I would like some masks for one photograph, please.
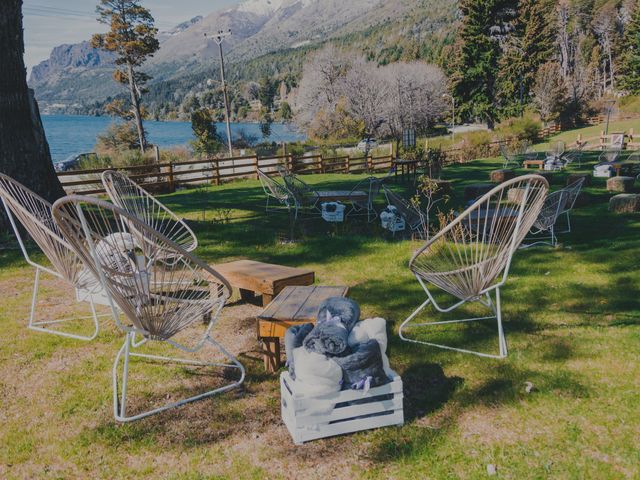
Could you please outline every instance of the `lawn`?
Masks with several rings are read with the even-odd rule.
[[[210,263],[243,258],[312,268],[319,284],[349,285],[351,297],[362,305],[363,316],[382,316],[388,320],[391,365],[403,378],[406,425],[322,440],[296,448],[280,420],[278,378],[265,373],[258,353],[253,317],[260,309],[233,299],[213,333],[241,359],[248,371],[244,388],[129,424],[116,424],[111,413],[111,364],[123,336],[104,318],[98,339],[88,344],[26,330],[33,274],[15,248],[0,249],[0,291],[2,295],[0,345],[0,478],[165,478],[169,479],[306,478],[485,478],[493,467],[497,478],[640,478],[640,416],[638,412],[640,329],[640,216],[609,214],[603,180],[597,178],[586,193],[586,204],[575,210],[572,233],[561,235],[558,248],[540,247],[517,252],[503,296],[505,327],[510,353],[506,360],[492,360],[400,342],[396,327],[424,298],[406,265],[418,242],[390,238],[375,224],[353,221],[338,226],[304,221],[296,228],[296,244],[281,243],[289,228],[286,215],[265,215],[263,194],[257,180],[238,181],[217,187],[186,190],[162,197],[163,202],[190,220],[201,243],[196,253]],[[178,368],[165,372],[144,364],[136,364],[138,383],[131,393],[136,407],[201,388],[209,381]],[[436,332],[434,340],[485,350],[497,350],[497,338],[491,325],[475,324]],[[447,208],[459,208],[464,185],[487,180],[489,171],[502,165],[495,159],[447,167],[443,176],[453,181],[454,194]],[[40,307],[51,315],[83,314],[60,282],[47,278]],[[327,188],[352,186],[360,175],[313,175],[308,182]],[[561,188],[567,174],[555,174],[551,188]],[[422,318],[441,319],[433,310],[427,309]]]

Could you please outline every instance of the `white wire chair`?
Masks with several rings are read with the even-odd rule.
[[[360,181],[354,186],[348,196],[353,199],[351,202],[351,209],[347,212],[347,216],[366,215],[369,223],[373,221],[379,216],[375,209],[374,204],[375,199],[379,194],[384,181],[388,178],[388,176],[377,178],[379,177],[370,176]],[[356,195],[356,192],[366,192],[366,198],[361,198]]]
[[[525,154],[528,150],[529,146],[529,142],[525,140],[513,141],[508,144],[505,140],[499,144],[499,148],[504,160],[503,168],[508,168],[511,166],[519,167],[521,164]]]
[[[538,217],[532,226],[530,233],[533,237],[528,237],[525,241],[532,241],[532,243],[523,244],[521,248],[528,248],[537,245],[545,244],[554,247],[557,245],[557,237],[555,229],[556,224],[565,206],[568,196],[565,189],[548,194],[545,200],[542,208]]]
[[[564,215],[566,224],[565,229],[557,232],[558,233],[571,233],[571,224],[570,215],[580,194],[586,178],[579,178],[564,189],[566,196],[563,207],[559,215]]]
[[[156,231],[129,212],[96,198],[77,196],[70,196],[59,200],[53,206],[53,217],[72,247],[98,278],[106,291],[115,323],[126,335],[122,346],[116,356],[113,366],[113,407],[116,420],[125,422],[139,419],[237,387],[244,381],[245,370],[238,360],[211,336],[211,330],[231,293],[230,284],[216,271],[163,234]],[[130,382],[130,357],[142,358],[146,360],[202,367],[209,366],[239,370],[239,380],[196,395],[133,415],[127,415],[127,389]],[[224,363],[198,360],[168,355],[164,356],[134,351],[145,345],[162,342],[188,353],[195,353],[207,345],[214,347],[229,361]],[[204,333],[194,345],[185,345],[173,337],[204,319],[209,321]],[[170,266],[164,261],[168,251],[174,261]],[[129,322],[120,322],[119,309]],[[119,368],[121,359],[123,364],[121,374]],[[136,335],[143,338],[136,342]]]
[[[382,186],[388,205],[394,206],[399,215],[404,219],[406,226],[408,226],[411,232],[421,239],[426,240],[428,235],[428,217],[424,212],[391,190],[385,185]]]
[[[500,289],[506,283],[513,255],[535,221],[538,217],[548,190],[548,182],[538,175],[525,175],[500,184],[481,198],[449,224],[415,253],[410,262],[409,267],[428,297],[399,327],[400,338],[406,341],[491,358],[503,358],[507,356],[507,345],[503,330]],[[487,319],[497,319],[499,355],[409,338],[404,333],[409,328],[470,322]],[[441,313],[450,312],[468,302],[479,302],[490,310],[492,315],[481,317],[423,323],[412,323],[414,318],[430,303]],[[443,307],[436,300],[429,289],[428,283],[456,298],[451,306]],[[493,291],[495,300],[491,296]]]
[[[97,336],[99,329],[98,315],[95,308],[96,304],[107,305],[106,298],[97,278],[91,274],[70,246],[53,220],[51,204],[21,184],[6,175],[0,173],[0,197],[21,250],[27,263],[35,268],[35,277],[28,328],[34,330],[80,340],[92,340]],[[90,303],[91,317],[36,320],[37,301],[42,271],[64,281],[75,290],[76,301]],[[28,253],[16,220],[17,219],[51,263],[51,268],[45,266],[32,259]],[[93,321],[93,332],[87,335],[72,333],[50,327],[61,326],[67,322],[89,319]]]
[[[194,233],[184,220],[180,218],[152,195],[124,174],[116,171],[108,170],[102,173],[102,182],[113,203],[128,212],[171,240],[189,253],[198,247],[198,240]]]
[[[262,187],[266,196],[266,201],[265,212],[278,212],[282,210],[270,205],[270,200],[273,199],[277,201],[280,205],[284,206],[289,213],[293,210],[294,219],[297,219],[299,207],[299,205],[293,193],[288,189],[286,185],[279,183],[276,179],[271,177],[262,170],[257,168],[258,177]]]

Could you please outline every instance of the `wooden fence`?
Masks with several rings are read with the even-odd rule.
[[[297,157],[291,155],[260,157],[255,156],[241,157],[197,159],[181,162],[174,162],[116,168],[125,172],[133,180],[145,187],[161,187],[174,192],[177,185],[192,184],[205,184],[209,183],[218,185],[225,181],[242,178],[257,178],[257,170],[259,169],[270,175],[276,174],[278,165],[286,166],[288,170],[301,174],[326,173],[360,173],[385,171],[391,168],[393,156],[367,157],[352,157],[348,156],[332,157],[324,157],[320,155]],[[96,169],[61,172],[57,173],[63,187],[67,193],[86,194],[104,193],[100,175],[109,168]]]

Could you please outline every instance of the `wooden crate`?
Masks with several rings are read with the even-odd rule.
[[[371,388],[366,394],[361,390],[344,390],[336,393],[315,397],[308,397],[296,391],[296,385],[287,372],[283,372],[280,377],[281,391],[281,410],[282,418],[290,433],[296,445],[300,445],[307,441],[359,431],[394,425],[403,425],[404,421],[403,404],[403,387],[401,377],[394,373],[392,382],[378,387]],[[306,414],[310,401],[316,406],[318,401],[325,401],[329,404],[337,404],[329,413],[315,414]],[[360,401],[355,405],[342,405],[344,402]],[[373,414],[380,414],[375,416],[361,417]]]

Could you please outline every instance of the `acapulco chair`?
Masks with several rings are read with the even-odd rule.
[[[35,268],[35,275],[28,329],[80,340],[92,340],[97,336],[99,329],[98,317],[103,316],[96,313],[95,304],[107,305],[106,297],[97,278],[93,276],[73,250],[55,223],[52,216],[52,205],[43,198],[10,177],[0,173],[0,197],[26,262]],[[90,303],[91,317],[36,320],[38,294],[40,285],[40,277],[43,272],[62,280],[75,290],[76,301]],[[16,220],[20,222],[26,231],[50,262],[52,267],[45,266],[32,259],[27,250]],[[87,335],[83,335],[52,328],[69,322],[91,318],[93,325],[93,332]]]
[[[555,228],[557,222],[565,207],[567,199],[567,193],[564,189],[548,194],[545,200],[542,208],[530,231],[531,236],[524,241],[531,241],[534,243],[523,244],[520,248],[528,248],[537,245],[541,245],[545,244],[554,247],[557,245],[557,238]]]
[[[414,254],[409,264],[410,269],[427,295],[427,299],[399,326],[399,337],[406,341],[491,358],[506,358],[508,351],[502,323],[500,290],[506,283],[514,253],[535,221],[538,217],[548,190],[548,182],[539,175],[525,175],[502,183],[483,196],[436,235]],[[469,349],[439,344],[407,337],[407,329],[470,322],[491,319],[497,321],[499,355],[474,351]],[[450,312],[469,302],[478,302],[490,310],[489,316],[422,323],[412,323],[417,315],[431,303],[438,312],[445,313]],[[441,306],[432,295],[431,287],[436,287],[455,298],[451,306]]]
[[[211,336],[211,331],[232,291],[229,283],[216,271],[163,234],[156,231],[124,209],[95,198],[78,196],[71,196],[58,200],[53,207],[54,218],[72,247],[98,278],[106,291],[115,323],[125,334],[124,342],[115,358],[112,371],[113,383],[113,409],[116,420],[124,422],[136,420],[235,388],[244,381],[245,371],[241,363]],[[216,367],[239,372],[239,379],[199,394],[131,415],[127,411],[127,390],[132,381],[129,374],[135,363],[129,362],[134,357],[164,365],[171,363],[199,367]],[[207,361],[171,355],[157,355],[144,350],[155,344],[168,344],[187,354],[194,354],[209,345],[228,361]],[[202,336],[190,345],[176,339],[176,335],[197,324],[202,324],[204,319],[207,323]],[[166,263],[167,253],[173,260],[170,266]],[[126,321],[121,323],[119,311],[123,313]],[[136,341],[137,334],[142,340]]]
[[[111,170],[108,170],[102,173],[102,182],[109,196],[113,203],[128,212],[148,225],[154,230],[165,236],[188,252],[194,251],[198,245],[198,240],[194,233],[184,220],[180,218],[152,195],[128,177],[122,173]]]

